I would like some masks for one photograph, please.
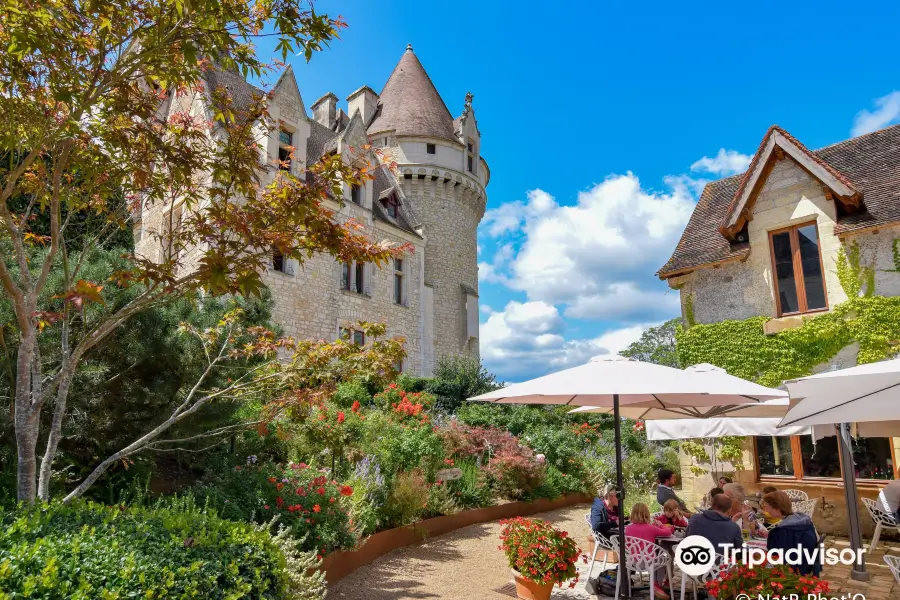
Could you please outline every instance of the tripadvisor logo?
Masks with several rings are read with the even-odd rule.
[[[675,563],[682,572],[691,577],[698,577],[707,573],[713,568],[716,560],[716,553],[713,545],[707,538],[695,535],[684,538],[675,548]]]
[[[739,548],[731,544],[721,544],[722,562],[731,565],[741,564],[752,568],[763,565],[788,565],[792,567],[813,564],[823,564],[833,566],[839,564],[850,565],[863,563],[865,549],[854,550],[849,548],[825,548],[823,544],[810,548],[769,549],[742,544]],[[716,549],[708,539],[697,535],[685,537],[675,548],[675,562],[681,571],[691,577],[697,577],[710,573],[717,561]]]

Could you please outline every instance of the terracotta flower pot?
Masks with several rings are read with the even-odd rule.
[[[521,600],[549,600],[554,586],[552,582],[547,584],[539,583],[526,578],[515,570],[512,570],[516,586],[517,597]]]

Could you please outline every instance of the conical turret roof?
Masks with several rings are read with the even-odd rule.
[[[453,118],[427,73],[409,45],[385,85],[380,95],[378,108],[374,119],[367,129],[369,133],[394,130],[397,135],[426,136],[458,141],[454,133]]]

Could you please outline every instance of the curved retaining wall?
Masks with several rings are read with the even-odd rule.
[[[534,502],[515,502],[465,511],[452,515],[438,517],[418,522],[412,525],[383,531],[372,535],[365,539],[360,546],[353,550],[333,552],[324,558],[321,569],[325,571],[327,583],[333,583],[347,576],[360,567],[370,563],[380,556],[399,548],[415,544],[427,538],[434,537],[471,525],[520,516],[526,516],[570,506],[581,503],[591,503],[594,497],[584,494],[565,495],[553,500],[540,499]]]

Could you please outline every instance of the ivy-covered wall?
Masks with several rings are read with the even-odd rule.
[[[769,317],[757,317],[741,320],[726,320],[711,324],[700,324],[683,328],[677,335],[677,352],[681,364],[710,363],[727,370],[730,374],[757,382],[765,386],[776,387],[786,380],[810,374],[816,366],[828,363],[843,349],[855,342],[859,344],[858,360],[860,364],[878,361],[890,357],[900,349],[900,297],[888,297],[874,295],[853,298],[837,306],[830,312],[804,319],[803,326],[772,335],[765,335],[763,325]]]

